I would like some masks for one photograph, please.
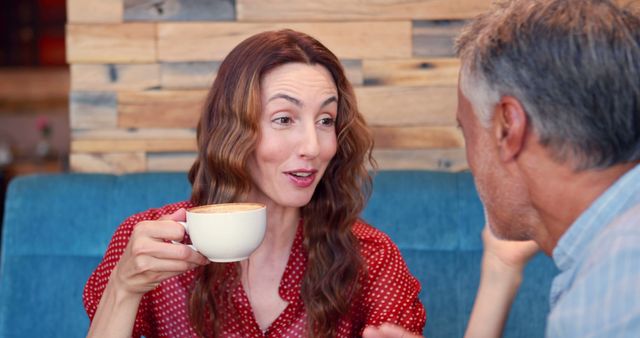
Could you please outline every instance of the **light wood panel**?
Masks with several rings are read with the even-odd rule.
[[[417,125],[448,126],[455,125],[455,115],[457,104],[457,87],[449,86],[409,87],[388,86],[381,86],[377,87],[363,87],[355,88],[360,110],[364,115],[371,126],[413,126]]]
[[[66,0],[67,14],[67,22],[72,23],[117,23],[122,22],[123,16],[123,0]]]
[[[66,28],[66,44],[67,62],[72,63],[148,63],[156,61],[156,28],[154,23],[127,23],[118,25],[92,24],[68,24]]]
[[[73,153],[92,152],[97,153],[120,152],[181,152],[179,151],[194,152],[197,148],[195,139],[172,139],[168,137],[163,138],[155,139],[113,139],[95,140],[91,139],[87,140],[73,140],[71,143],[71,150]]]
[[[215,78],[220,62],[205,62],[165,62],[160,65],[160,81],[162,89],[209,89]],[[341,60],[346,75],[349,81],[354,85],[362,85],[364,80],[361,60]]]
[[[184,172],[188,171],[190,169],[196,158],[196,153],[150,153],[147,158],[147,167],[149,171],[161,171]]]
[[[209,89],[216,75],[220,62],[170,62],[166,63],[162,63],[160,73],[161,85],[163,89]]]
[[[460,131],[454,127],[428,127],[419,126],[415,127],[374,127],[373,132],[376,148],[403,149],[447,148],[459,148],[464,146],[464,140]]]
[[[196,132],[192,129],[164,128],[141,129],[122,129],[110,128],[112,129],[90,130],[74,130],[72,133],[71,149],[73,153],[83,153],[146,152],[192,152],[196,150]]]
[[[70,166],[72,171],[106,173],[114,173],[118,174],[136,172],[143,172],[147,170],[146,163],[146,158],[144,152],[132,152],[130,153],[103,153],[97,154],[93,153],[73,153],[70,157]]]
[[[160,1],[156,0],[124,0],[124,21],[212,21],[233,20],[235,17],[235,10],[233,0],[164,0]]]
[[[281,22],[273,23],[158,23],[158,58],[162,61],[202,61],[221,60],[239,43],[250,36],[263,31],[289,28],[306,33],[318,39],[336,54],[340,58],[347,59],[378,58],[402,58],[411,56],[411,23],[407,21],[390,21],[386,22],[360,22],[286,23]]]
[[[71,90],[108,91],[121,91],[142,90],[160,87],[160,64],[73,64],[70,66],[71,82]]]
[[[359,108],[371,127],[376,143],[374,154],[383,170],[422,169],[455,171],[466,169],[463,135],[455,127],[458,61],[453,55],[454,38],[466,20],[487,8],[492,0],[427,0],[421,1],[387,0],[366,1],[356,0],[165,0],[68,0],[67,56],[70,66],[71,167],[73,171],[91,172],[186,171],[194,161],[196,149],[195,129],[207,93],[222,61],[232,48],[248,37],[259,32],[289,28],[306,33],[318,39],[339,57],[349,80],[355,87]]]
[[[456,86],[457,84],[459,66],[459,60],[455,58],[416,58],[412,59],[374,60],[363,60],[363,68],[364,84],[371,86],[379,85],[394,86]]]
[[[165,138],[188,140],[195,139],[196,135],[196,131],[192,129],[166,128],[156,128],[142,129],[130,128],[126,129],[108,128],[91,130],[77,129],[72,131],[72,137],[76,140],[109,140],[113,139],[134,140],[158,139]]]
[[[367,1],[357,0],[316,0],[312,1],[304,0],[237,0],[237,15],[239,21],[269,21],[292,20],[317,21],[340,20],[384,20],[407,19],[451,19],[470,18],[489,8],[491,0],[426,0],[422,1],[388,0]]]
[[[465,150],[461,148],[455,149],[428,149],[408,150],[386,149],[378,149],[374,150],[373,155],[377,162],[379,170],[419,170],[460,171],[467,170],[468,166],[465,154]]]
[[[183,91],[156,91],[134,92],[123,92],[118,94],[118,126],[126,128],[195,128],[203,107],[207,92],[202,90],[190,91],[185,90]]]

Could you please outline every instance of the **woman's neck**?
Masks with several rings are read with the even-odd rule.
[[[267,209],[267,225],[264,239],[259,247],[252,253],[251,258],[258,261],[281,260],[288,257],[300,220],[301,214],[301,208],[295,207],[285,207],[277,204],[270,200],[264,201],[254,197],[251,201],[265,204]]]

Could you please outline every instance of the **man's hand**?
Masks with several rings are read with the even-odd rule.
[[[423,338],[422,336],[416,335],[408,331],[403,328],[389,323],[386,323],[379,326],[380,327],[368,326],[363,332],[363,338]]]

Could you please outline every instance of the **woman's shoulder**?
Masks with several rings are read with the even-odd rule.
[[[359,219],[352,227],[352,231],[359,243],[360,247],[361,253],[365,259],[373,255],[394,255],[399,252],[399,251],[396,245],[387,234]]]

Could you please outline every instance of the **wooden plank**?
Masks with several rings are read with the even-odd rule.
[[[230,0],[124,0],[124,21],[227,21],[235,19],[235,10],[234,1]]]
[[[197,147],[195,139],[186,139],[178,138],[174,139],[167,136],[159,139],[83,139],[71,141],[71,153],[92,152],[156,152],[165,152],[196,151]]]
[[[372,87],[355,87],[359,108],[371,126],[413,126],[418,125],[441,126],[452,126],[456,124],[455,117],[457,105],[457,89],[453,86],[406,87],[392,86],[376,86]]]
[[[160,81],[162,89],[209,89],[211,86],[219,68],[220,62],[171,62],[169,63],[162,63],[160,67]]]
[[[70,95],[70,125],[72,129],[85,128],[107,128],[116,126],[117,120],[116,94],[112,92],[78,91],[73,91]]]
[[[445,148],[457,148],[464,147],[464,140],[461,132],[455,127],[432,127],[418,126],[416,127],[376,127],[372,128],[376,147],[382,148],[403,149]]]
[[[152,171],[187,172],[193,164],[196,158],[196,153],[150,153],[147,157],[147,170]]]
[[[160,65],[156,64],[72,64],[70,67],[71,79],[71,90],[106,91],[141,90],[155,88],[160,86]]]
[[[112,139],[135,140],[156,139],[160,139],[168,136],[172,139],[186,139],[188,140],[196,138],[196,131],[193,129],[187,129],[169,128],[163,129],[159,128],[145,129],[139,129],[131,128],[127,129],[105,128],[106,129],[82,130],[72,130],[72,139],[77,140],[108,140]]]
[[[123,16],[123,0],[67,0],[66,4],[67,8],[67,23],[117,23],[122,22]]]
[[[69,72],[67,67],[42,68],[0,68],[0,114],[42,114],[59,113],[68,114],[69,104]]]
[[[316,0],[312,1],[304,0],[236,0],[238,21],[275,21],[288,20],[311,21],[358,20],[434,19],[453,19],[470,18],[486,10],[490,7],[491,0],[436,0],[422,1],[388,0],[367,1],[357,0]]]
[[[154,23],[128,23],[115,25],[99,24],[92,25],[84,24],[68,24],[66,29],[67,62],[72,63],[148,63],[156,61],[156,28]]]
[[[364,83],[363,64],[361,60],[341,60],[341,63],[344,69],[346,77],[353,86],[363,85]]]
[[[84,153],[74,153],[70,154],[70,167],[72,172],[97,173],[112,173],[119,174],[137,172],[142,172],[147,171],[145,155],[143,152],[133,152],[129,153],[104,153],[100,154]]]
[[[263,31],[288,28],[306,33],[316,38],[324,44],[341,59],[384,58],[406,58],[411,56],[411,23],[407,21],[389,21],[387,22],[371,22],[287,23],[280,22],[274,23],[158,23],[158,58],[162,61],[210,61],[221,60],[239,43],[250,36]]]
[[[221,62],[165,62],[160,65],[160,81],[162,89],[209,89],[214,80]],[[354,85],[363,85],[363,79],[362,62],[359,60],[341,60],[346,75],[349,81]]]
[[[465,23],[464,21],[455,21],[446,20],[442,21],[413,21],[413,33],[412,37],[413,49],[413,56],[420,57],[451,57],[455,56],[454,43],[457,36]]]
[[[198,90],[190,91],[156,91],[134,92],[123,92],[118,94],[118,126],[122,128],[195,128],[202,110],[207,91]]]
[[[7,99],[24,101],[31,100],[46,100],[63,98],[68,96],[69,92],[69,70],[65,67],[41,67],[39,68],[0,68],[0,99],[7,100]]]
[[[376,85],[409,86],[456,86],[458,81],[458,72],[460,65],[459,60],[454,58],[419,58],[415,59],[377,60],[363,60],[363,68],[364,84],[369,86]]]
[[[465,149],[462,148],[458,149],[430,149],[410,150],[376,149],[372,153],[377,162],[379,170],[430,170],[456,172],[468,170],[468,165],[466,160]]]

